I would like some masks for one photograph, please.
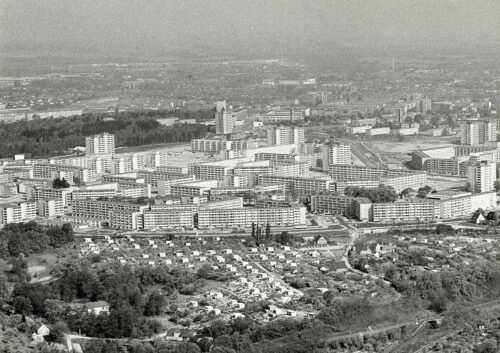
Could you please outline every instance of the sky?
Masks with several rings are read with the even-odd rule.
[[[105,51],[109,46],[133,49],[145,47],[165,48],[174,47],[192,51],[199,47],[225,47],[237,51],[239,47],[254,45],[272,46],[277,44],[283,46],[331,43],[358,47],[403,46],[421,46],[440,47],[450,45],[496,45],[500,36],[500,0],[266,0],[40,0],[0,0],[0,51],[7,51],[13,48],[52,49],[77,47]]]

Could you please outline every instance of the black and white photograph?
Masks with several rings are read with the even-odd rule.
[[[0,0],[0,353],[500,353],[500,0]]]

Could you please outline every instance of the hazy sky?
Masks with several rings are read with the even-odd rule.
[[[337,42],[341,44],[378,46],[408,44],[438,46],[453,42],[496,45],[500,36],[500,0],[280,0],[43,0],[0,0],[0,50],[14,46],[45,47],[59,47],[72,46],[102,48],[111,45],[132,48],[154,43],[164,46],[175,45],[192,49],[201,44],[214,44],[223,43],[237,50],[238,43],[281,43],[285,46],[298,41],[306,43]]]

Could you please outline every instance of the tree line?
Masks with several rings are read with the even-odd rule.
[[[15,312],[25,315],[34,315],[45,318],[51,323],[65,322],[72,331],[80,331],[88,336],[113,338],[150,336],[160,331],[162,327],[158,322],[147,317],[160,315],[166,310],[167,298],[178,292],[189,295],[200,289],[204,281],[196,272],[178,267],[157,266],[153,267],[143,266],[133,268],[119,264],[112,265],[100,270],[93,268],[87,259],[79,263],[70,264],[58,270],[59,278],[55,281],[45,285],[38,283],[19,283],[15,286],[11,300]],[[96,301],[106,301],[110,308],[109,315],[103,313],[99,315],[89,314],[83,307],[75,309],[71,304],[77,302],[94,302]]]
[[[71,224],[64,224],[61,226],[54,225],[46,226],[40,225],[35,222],[30,222],[26,223],[17,223],[5,225],[0,231],[0,258],[7,259],[10,257],[17,257],[21,254],[28,255],[34,253],[38,253],[50,248],[57,248],[69,243],[73,242],[74,236]]]
[[[6,158],[11,157],[15,154],[29,154],[34,157],[41,158],[62,154],[69,149],[78,146],[84,146],[86,136],[107,132],[115,134],[115,146],[124,147],[161,143],[185,142],[204,136],[210,131],[210,127],[202,124],[185,124],[181,123],[166,127],[160,124],[157,119],[168,117],[172,115],[178,115],[178,111],[138,111],[136,112],[104,113],[94,113],[71,117],[17,122],[3,125],[0,131],[0,158]],[[213,112],[200,111],[188,115],[205,119],[210,115],[213,119]]]

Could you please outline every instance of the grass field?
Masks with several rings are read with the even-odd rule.
[[[365,144],[380,153],[393,153],[397,152],[404,153],[409,153],[413,150],[448,146],[458,138],[455,136],[439,137],[421,136],[416,137],[408,137],[403,141],[401,142],[393,140],[375,140],[365,141]]]
[[[172,166],[186,167],[190,164],[210,161],[209,157],[203,153],[197,152],[195,153],[191,152],[191,148],[189,144],[183,143],[177,143],[175,144],[149,145],[126,148],[117,149],[117,154],[138,152],[142,152],[150,150],[158,151],[163,153],[167,153],[168,166]]]

